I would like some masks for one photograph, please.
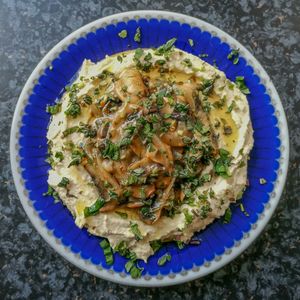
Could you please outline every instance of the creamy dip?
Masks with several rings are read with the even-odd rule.
[[[226,78],[225,74],[197,57],[175,48],[165,49],[161,47],[157,50],[147,49],[126,52],[106,58],[96,64],[85,59],[75,82],[67,88],[59,104],[48,109],[53,114],[47,135],[49,143],[51,166],[48,182],[74,216],[77,226],[86,227],[91,234],[107,238],[114,249],[122,243],[139,258],[146,260],[154,252],[150,244],[154,241],[180,241],[188,243],[195,232],[202,230],[215,219],[223,216],[230,204],[240,198],[246,186],[248,156],[253,144],[253,135],[247,99],[235,84]]]

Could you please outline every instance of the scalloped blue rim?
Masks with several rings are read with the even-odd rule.
[[[83,258],[91,258],[92,262],[107,268],[97,238],[89,236],[86,231],[72,228],[72,223],[61,225],[69,217],[74,224],[72,217],[60,203],[54,204],[52,197],[40,198],[42,192],[45,192],[45,187],[42,183],[49,167],[44,163],[45,155],[45,132],[49,119],[44,110],[45,105],[53,103],[64,87],[80,66],[84,56],[96,61],[104,57],[99,54],[100,49],[105,53],[110,54],[126,50],[127,43],[131,43],[131,49],[140,47],[158,46],[176,34],[186,37],[176,43],[177,47],[194,54],[203,53],[209,53],[207,60],[210,64],[215,59],[219,69],[225,71],[228,78],[235,79],[230,76],[244,75],[252,94],[248,97],[255,134],[255,144],[249,164],[249,174],[250,188],[248,188],[242,201],[251,217],[247,218],[234,206],[233,222],[225,225],[218,221],[196,236],[203,241],[200,246],[190,246],[180,251],[172,244],[167,246],[172,255],[172,261],[163,267],[158,267],[156,262],[166,249],[162,249],[158,254],[151,258],[148,264],[140,263],[150,275],[176,273],[183,269],[188,270],[192,268],[193,264],[200,266],[206,261],[211,261],[216,255],[220,255],[236,241],[240,240],[245,232],[248,232],[269,199],[269,194],[273,189],[273,183],[276,179],[276,171],[279,165],[277,160],[280,156],[277,119],[274,115],[273,107],[263,85],[259,83],[259,77],[253,74],[253,70],[242,57],[239,64],[235,66],[225,58],[230,51],[229,46],[207,32],[202,32],[185,24],[154,19],[149,21],[141,19],[137,22],[132,20],[127,23],[122,22],[99,29],[94,33],[89,33],[86,38],[80,38],[59,55],[52,63],[53,69],[47,68],[43,77],[41,76],[25,109],[26,114],[23,118],[23,125],[21,129],[20,150],[22,173],[26,187],[30,191],[30,197],[34,202],[34,206],[50,230],[54,230],[54,235],[62,240],[63,244],[70,246],[73,252],[80,253]],[[116,33],[127,27],[132,40],[136,27],[141,26],[143,39],[141,45],[127,39],[121,40]],[[116,254],[116,261],[112,269],[118,272],[124,271],[125,259]],[[191,37],[195,42],[203,41],[192,49],[186,40]],[[100,39],[109,41],[100,47],[96,47],[96,42]],[[151,32],[161,33],[156,39],[153,33],[147,37],[147,31],[151,26]],[[259,184],[259,177],[266,178],[268,183],[263,186]],[[165,27],[173,25],[169,31]],[[165,33],[164,40],[160,37]],[[111,40],[112,35],[115,39]]]

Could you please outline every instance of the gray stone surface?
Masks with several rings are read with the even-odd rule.
[[[300,3],[296,0],[280,1],[276,0],[206,1],[192,0],[184,1],[151,1],[147,0],[133,1],[126,0],[108,1],[84,1],[32,0],[28,1],[0,0],[0,129],[1,135],[0,152],[1,181],[0,190],[0,299],[69,299],[129,299],[133,297],[143,299],[194,299],[198,297],[204,299],[300,299],[300,183],[299,155],[300,147],[300,46]],[[67,262],[46,244],[31,225],[22,208],[15,190],[11,174],[9,160],[9,134],[13,112],[23,85],[35,66],[48,51],[65,36],[84,24],[106,15],[134,9],[162,9],[185,13],[205,20],[221,28],[236,38],[250,50],[266,69],[279,92],[287,115],[291,138],[291,155],[289,175],[285,191],[274,216],[264,232],[248,250],[231,264],[204,279],[174,287],[158,289],[131,288],[104,281],[81,271]]]

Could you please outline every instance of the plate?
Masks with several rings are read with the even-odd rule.
[[[280,198],[286,178],[289,154],[289,142],[286,118],[278,95],[269,77],[263,68],[247,49],[223,31],[201,20],[177,13],[158,11],[133,11],[110,16],[95,21],[77,30],[58,43],[42,60],[35,69],[24,86],[16,107],[12,124],[10,146],[11,164],[15,185],[22,204],[33,225],[46,241],[61,255],[76,266],[96,276],[119,283],[138,286],[163,286],[183,283],[206,275],[222,267],[244,251],[261,232],[269,220]],[[207,54],[204,60],[211,64],[215,63],[220,70],[224,71],[227,77],[234,81],[236,76],[244,76],[251,93],[247,98],[254,130],[254,145],[249,162],[248,175],[250,185],[245,192],[242,201],[246,214],[236,205],[231,205],[232,219],[228,224],[224,224],[220,218],[201,232],[194,235],[202,242],[198,245],[190,245],[180,250],[173,243],[169,243],[149,259],[147,263],[140,261],[139,266],[145,268],[140,279],[132,279],[125,269],[126,259],[115,253],[115,263],[111,266],[106,265],[102,249],[99,245],[100,238],[88,234],[86,230],[77,228],[69,211],[59,202],[55,202],[52,197],[43,195],[47,190],[47,173],[50,167],[46,162],[47,152],[46,134],[50,116],[45,112],[47,104],[52,104],[62,95],[64,88],[73,78],[85,58],[96,62],[108,55],[139,47],[157,47],[173,37],[177,38],[176,47],[196,55]],[[233,64],[227,57],[231,50],[240,48],[240,58],[238,64]],[[167,250],[173,258],[163,266],[157,266],[157,261]],[[142,36],[141,43],[135,43],[133,36],[138,26],[141,30]],[[127,37],[122,40],[117,34],[124,29],[128,32]],[[266,179],[266,184],[260,184],[260,178]],[[187,39],[192,39],[195,45],[191,46]]]

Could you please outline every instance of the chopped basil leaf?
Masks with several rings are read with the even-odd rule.
[[[125,38],[127,37],[127,30],[123,29],[125,30],[120,31],[118,34],[119,37],[124,39]]]
[[[66,187],[69,183],[70,182],[68,178],[64,177],[62,177],[62,180],[58,183],[58,187],[62,187],[66,188]]]
[[[106,201],[102,198],[98,198],[91,206],[87,207],[84,208],[84,216],[86,217],[93,216],[99,213],[99,210],[104,206],[105,202]]]
[[[157,264],[160,266],[162,266],[167,262],[171,260],[171,255],[168,253],[165,254],[161,257],[159,258]]]
[[[61,110],[61,105],[62,105],[61,103],[57,103],[57,104],[50,106],[51,105],[47,105],[46,112],[51,113],[49,114],[54,115],[60,112]]]
[[[102,248],[104,253],[105,259],[107,265],[112,265],[114,261],[113,252],[108,241],[105,239],[103,239],[100,243],[101,248]]]
[[[244,78],[243,76],[237,76],[235,82],[235,83],[240,90],[240,91],[246,95],[250,94],[250,90],[248,88],[245,83]]]
[[[141,41],[141,31],[139,26],[136,30],[134,37],[134,41],[138,43],[142,42]]]
[[[143,237],[138,227],[138,224],[131,222],[130,223],[130,229],[133,234],[134,234],[135,238],[137,241],[143,239]]]

